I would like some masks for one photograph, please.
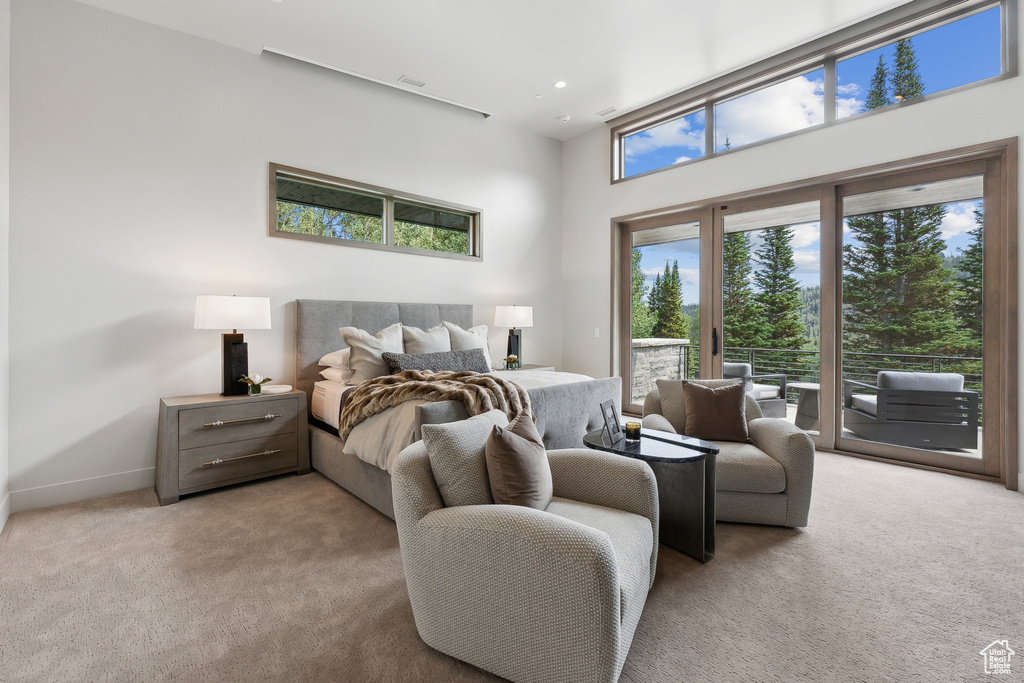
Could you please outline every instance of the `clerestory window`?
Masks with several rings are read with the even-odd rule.
[[[878,110],[910,104],[928,96],[1016,75],[1016,55],[1007,47],[1014,44],[1016,0],[999,2],[941,3],[939,8],[915,11],[913,3],[894,11],[902,13],[900,21],[884,16],[841,31],[806,48],[800,48],[684,92],[651,107],[660,111],[612,121],[613,182],[706,158]]]
[[[268,231],[271,236],[318,241],[343,245],[458,258],[480,259],[480,212],[475,209],[397,193],[389,190],[301,170],[271,164],[270,170],[273,192]]]

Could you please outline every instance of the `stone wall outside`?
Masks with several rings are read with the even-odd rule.
[[[684,357],[684,347],[690,343],[688,339],[649,338],[632,340],[631,357],[631,401],[642,406],[645,395],[655,387],[657,379],[679,379],[683,377]]]

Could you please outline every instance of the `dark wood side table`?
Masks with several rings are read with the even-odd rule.
[[[690,437],[642,428],[640,440],[631,442],[623,439],[612,445],[603,429],[589,433],[584,438],[584,444],[588,447],[646,461],[654,472],[658,488],[660,516],[660,542],[704,563],[713,559],[715,551],[715,466],[719,447],[713,443]]]
[[[310,471],[309,441],[305,392],[294,390],[286,393],[249,396],[196,395],[161,399],[156,464],[155,487],[160,505],[176,503],[181,495],[289,472],[305,474]]]

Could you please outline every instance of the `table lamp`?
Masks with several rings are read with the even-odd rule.
[[[509,333],[507,349],[507,356],[515,355],[518,359],[521,368],[522,364],[521,328],[533,327],[533,310],[531,306],[522,306],[512,305],[510,306],[496,306],[495,319],[495,326],[509,328]]]
[[[223,333],[223,396],[243,395],[247,393],[247,386],[238,380],[243,376],[248,375],[247,345],[238,329],[271,329],[270,297],[250,297],[201,295],[196,298],[194,329],[231,329],[232,333]]]

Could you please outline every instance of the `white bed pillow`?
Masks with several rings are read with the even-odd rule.
[[[438,325],[427,330],[403,325],[402,331],[405,353],[412,354],[447,352],[452,350],[449,330],[443,325]]]
[[[350,358],[351,348],[345,348],[334,352],[327,354],[320,359],[319,365],[325,367],[344,368],[350,370]]]
[[[348,384],[350,382],[352,373],[350,368],[346,367],[327,367],[319,373],[324,379],[344,384]]]
[[[466,330],[455,324],[444,320],[441,324],[446,327],[450,335],[452,351],[460,351],[478,348],[483,350],[488,367],[494,367],[490,357],[488,341],[488,325],[479,325]]]
[[[342,339],[351,349],[350,358],[351,376],[348,383],[357,384],[373,378],[389,374],[388,368],[380,355],[385,352],[403,353],[402,327],[400,323],[395,323],[383,329],[374,336],[363,330],[353,327],[343,327],[338,329]]]

